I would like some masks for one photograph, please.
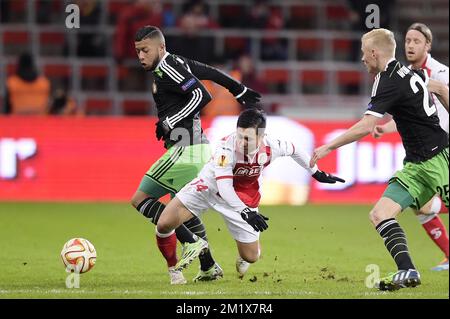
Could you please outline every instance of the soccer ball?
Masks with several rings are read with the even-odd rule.
[[[95,264],[97,255],[95,248],[88,240],[81,238],[73,238],[66,242],[61,252],[61,257],[64,264],[67,272],[73,272],[81,274],[87,272],[93,268]]]

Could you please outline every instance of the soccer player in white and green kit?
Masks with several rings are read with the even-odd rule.
[[[403,65],[395,59],[396,43],[392,32],[385,29],[375,29],[362,36],[362,61],[367,68],[369,73],[376,74],[370,102],[363,118],[344,133],[328,143],[316,149],[313,154],[310,165],[315,165],[317,161],[339,147],[356,141],[373,132],[378,120],[388,113],[392,115],[403,143],[406,153],[403,169],[394,174],[385,191],[370,213],[370,219],[383,240],[386,247],[397,265],[398,271],[380,279],[376,286],[381,290],[395,290],[407,287],[414,287],[421,284],[420,275],[413,263],[408,248],[405,234],[395,217],[407,207],[419,208],[431,200],[437,193],[448,208],[449,203],[449,163],[448,134],[440,127],[436,107],[433,103],[425,82],[424,73],[416,72]]]
[[[240,103],[246,106],[252,106],[259,102],[260,97],[258,93],[243,85],[219,70],[207,65],[167,52],[163,32],[154,26],[145,26],[137,31],[135,38],[135,48],[140,62],[144,70],[153,72],[154,79],[152,91],[158,114],[159,120],[156,127],[156,135],[159,140],[163,140],[167,151],[148,171],[143,177],[138,189],[131,200],[132,205],[142,214],[156,224],[165,206],[159,199],[167,194],[175,195],[185,184],[195,178],[204,165],[211,158],[210,147],[201,127],[199,112],[211,100],[211,96],[199,80],[211,80],[228,89]],[[167,250],[167,246],[178,239],[182,243],[190,243],[192,236],[186,236],[188,229],[202,239],[207,240],[204,226],[200,218],[195,218],[177,228],[175,232],[163,237],[159,236],[157,243],[160,250],[167,262],[172,284],[182,284],[186,282],[182,273],[174,267],[177,262],[177,256]],[[213,280],[223,276],[223,272],[219,265],[213,259],[209,250],[199,256],[201,267],[199,272],[193,281],[206,280]]]

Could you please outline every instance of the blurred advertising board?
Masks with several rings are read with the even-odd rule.
[[[157,141],[154,134],[156,118],[142,117],[0,117],[0,200],[5,201],[128,201],[138,186],[144,173],[164,152],[161,142]],[[302,204],[308,201],[314,203],[374,203],[383,192],[387,182],[396,169],[401,169],[404,153],[400,138],[397,134],[391,134],[378,141],[369,137],[333,152],[318,163],[321,169],[347,179],[345,184],[331,185],[318,183],[290,158],[279,159],[266,169],[263,176],[263,204]],[[315,147],[324,143],[352,125],[352,121],[336,121],[320,122],[295,120],[282,117],[268,117],[267,133],[278,138],[290,140],[298,147],[310,154]],[[236,117],[218,117],[201,121],[213,147],[219,139],[233,132],[236,124]]]

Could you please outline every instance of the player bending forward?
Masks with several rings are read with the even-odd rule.
[[[196,179],[186,185],[167,206],[164,210],[157,224],[157,236],[165,237],[171,234],[178,226],[194,217],[198,217],[207,210],[211,208],[222,214],[229,230],[236,242],[239,254],[235,265],[241,279],[244,275],[250,264],[256,262],[260,256],[259,234],[268,228],[267,222],[268,218],[259,213],[258,206],[261,198],[259,179],[264,168],[279,157],[290,156],[301,166],[310,172],[314,178],[320,182],[327,183],[345,182],[344,180],[318,170],[317,166],[309,167],[310,156],[302,151],[289,142],[271,138],[265,134],[266,120],[264,113],[255,109],[248,109],[240,114],[237,124],[237,131],[222,140],[216,149],[213,157],[203,168]],[[176,267],[180,270],[187,267],[202,251],[208,247],[208,243],[192,234],[191,243],[186,245],[181,258]],[[171,249],[176,250],[175,243]]]

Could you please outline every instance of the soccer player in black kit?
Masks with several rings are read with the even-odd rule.
[[[420,275],[413,263],[408,248],[405,234],[395,217],[408,206],[419,209],[429,201],[435,194],[439,194],[447,208],[449,204],[449,163],[448,134],[440,127],[436,107],[433,103],[427,88],[427,76],[423,72],[417,73],[404,66],[395,59],[396,43],[392,32],[385,29],[375,29],[365,34],[362,38],[363,62],[371,74],[376,74],[370,102],[363,118],[344,133],[328,143],[316,149],[311,159],[311,166],[335,149],[360,139],[372,133],[379,119],[386,113],[392,114],[406,152],[403,169],[395,173],[385,191],[370,213],[370,219],[383,240],[386,247],[397,265],[398,271],[380,279],[375,285],[381,290],[395,290],[407,287],[414,287],[421,284]]]
[[[167,151],[147,172],[143,177],[139,186],[131,201],[132,205],[142,214],[156,224],[165,206],[159,199],[169,193],[172,197],[187,183],[194,179],[204,165],[211,158],[211,151],[207,139],[202,130],[199,113],[211,100],[211,96],[199,80],[210,80],[228,89],[243,106],[251,107],[260,101],[260,94],[243,85],[219,70],[210,66],[167,52],[163,33],[155,26],[145,26],[138,30],[135,36],[135,48],[140,62],[145,71],[152,71],[154,79],[152,91],[157,110],[159,120],[156,126],[156,135],[159,140],[163,140]],[[206,232],[202,221],[195,217],[176,229],[174,233],[157,236],[157,244],[168,265],[171,284],[184,284],[186,281],[180,269],[176,267],[178,260],[167,247],[175,246],[177,238],[183,245],[183,256],[188,255],[194,250],[198,250],[199,241],[193,242],[191,236],[186,236],[187,229],[206,241]],[[201,266],[199,272],[193,281],[205,281],[217,279],[223,277],[223,271],[211,256],[211,252],[206,248],[199,257]]]

